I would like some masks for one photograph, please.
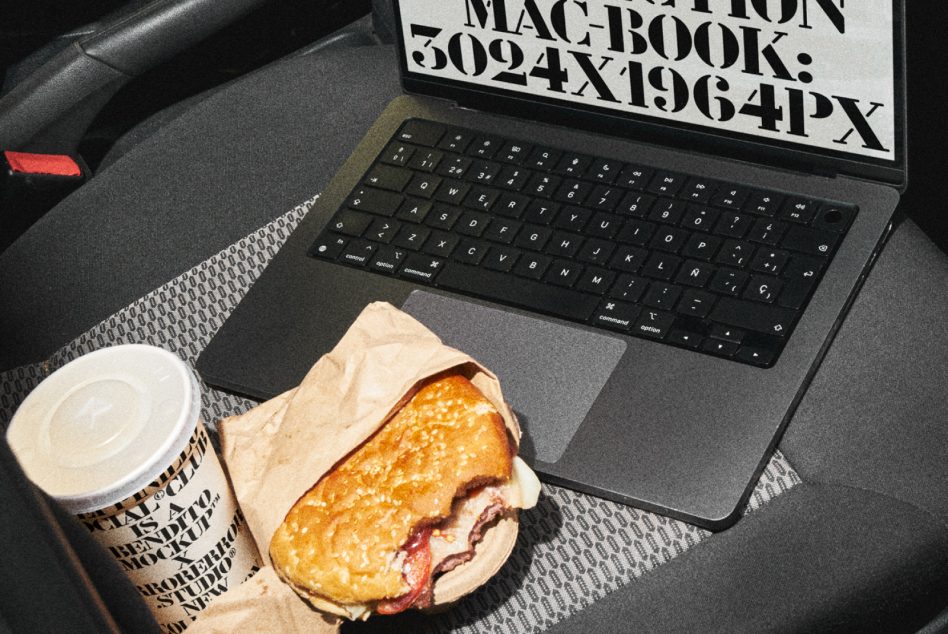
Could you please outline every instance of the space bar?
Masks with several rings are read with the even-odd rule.
[[[450,262],[445,265],[437,279],[437,286],[444,288],[510,305],[517,306],[575,321],[587,322],[599,304],[599,300],[593,296],[562,288],[547,285],[506,274]]]

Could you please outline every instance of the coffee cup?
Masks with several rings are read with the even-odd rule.
[[[200,416],[200,388],[190,368],[174,354],[152,346],[124,345],[98,350],[74,360],[45,379],[21,404],[7,430],[7,441],[28,477],[74,515],[118,562],[148,604],[164,632],[182,632],[213,599],[254,574],[260,565],[256,548]]]

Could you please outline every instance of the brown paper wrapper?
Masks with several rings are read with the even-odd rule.
[[[252,579],[218,598],[195,622],[188,632],[232,631],[242,623],[253,623],[254,628],[273,627],[278,631],[336,632],[339,621],[315,611],[277,576],[269,565],[269,543],[293,504],[341,459],[362,444],[411,398],[422,381],[445,370],[458,367],[482,391],[500,413],[515,443],[520,443],[520,428],[512,411],[505,402],[496,376],[464,353],[444,345],[439,338],[413,318],[386,303],[374,303],[366,307],[335,348],[316,363],[299,386],[239,416],[224,419],[219,425],[223,454],[236,495],[266,566]],[[474,560],[437,580],[434,600],[439,604],[453,601],[474,589],[461,581],[468,566],[483,569],[483,580],[498,570],[510,549],[487,561]],[[505,520],[487,536],[497,540],[517,530],[516,520]]]

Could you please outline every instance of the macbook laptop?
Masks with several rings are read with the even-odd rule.
[[[609,0],[413,0],[394,3],[399,35],[397,50],[405,95],[390,103],[280,252],[203,353],[197,367],[208,383],[253,397],[268,398],[296,384],[318,358],[331,349],[367,303],[381,300],[397,305],[495,371],[524,427],[523,453],[545,480],[718,530],[734,523],[886,237],[906,176],[903,2],[684,0],[658,3]]]

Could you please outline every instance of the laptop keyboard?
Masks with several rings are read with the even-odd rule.
[[[852,205],[773,191],[512,140],[414,118],[406,121],[309,250],[313,257],[592,326],[762,367],[773,366],[858,210]]]

